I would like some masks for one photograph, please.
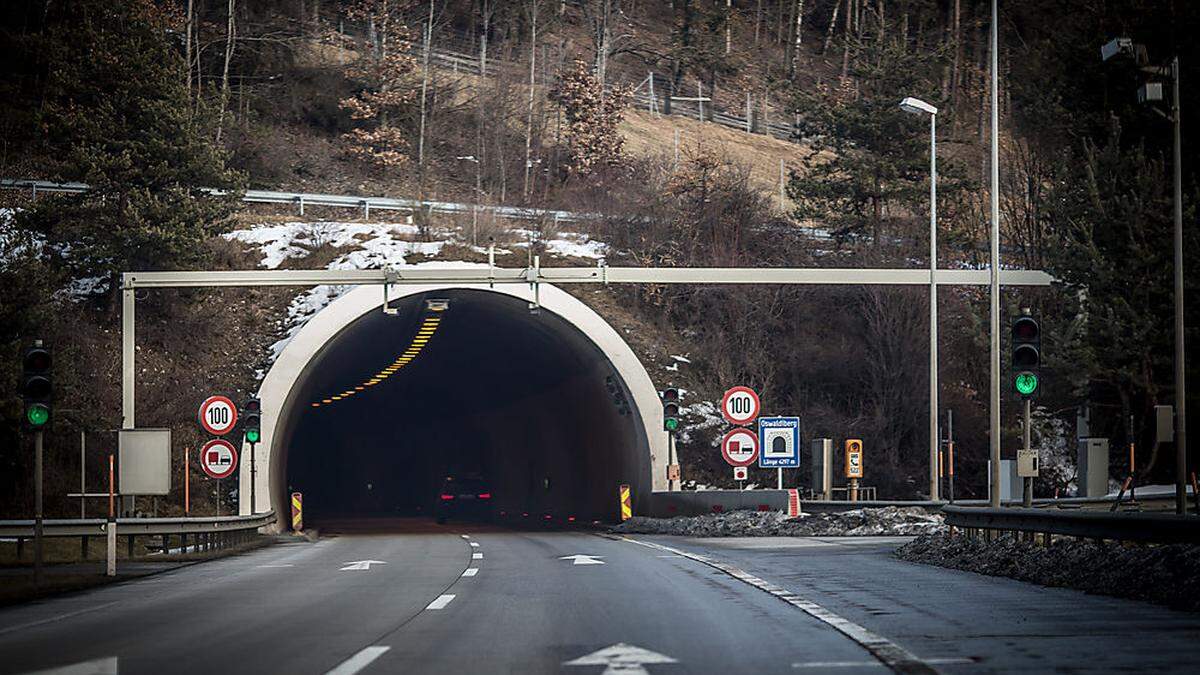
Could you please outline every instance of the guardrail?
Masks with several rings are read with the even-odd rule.
[[[165,553],[170,552],[170,539],[177,536],[181,550],[186,552],[189,546],[188,539],[192,540],[191,546],[198,552],[221,549],[247,541],[255,531],[276,521],[275,511],[247,516],[194,517],[184,518],[119,518],[115,520],[117,536],[127,538],[128,555],[133,558],[135,537],[161,537],[161,546],[154,547]],[[80,537],[82,555],[86,558],[91,537],[108,537],[108,521],[104,519],[52,519],[43,521],[43,536],[54,538]],[[2,520],[0,524],[0,537],[16,540],[19,558],[26,541],[35,538],[35,520]]]
[[[536,220],[547,218],[557,221],[577,221],[598,218],[599,214],[579,213],[571,211],[489,205],[397,198],[258,190],[246,190],[241,201],[249,203],[282,204],[295,205],[303,216],[306,205],[361,209],[369,219],[371,210],[422,211],[433,213],[471,213],[476,209],[481,213],[492,213],[500,217],[519,220]],[[37,180],[0,178],[0,189],[30,189],[34,197],[40,192],[77,194],[85,192],[91,187],[84,183],[75,182],[61,183]],[[215,195],[224,194],[220,190],[205,188],[204,192]]]
[[[1045,509],[972,507],[946,505],[942,509],[947,524],[955,528],[961,528],[969,537],[978,537],[983,531],[1023,533],[1031,537],[1041,534],[1043,543],[1049,544],[1052,535],[1067,536],[1099,540],[1163,544],[1186,543],[1200,543],[1200,517],[1174,514],[1082,511],[1062,511]]]

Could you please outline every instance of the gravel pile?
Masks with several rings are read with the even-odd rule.
[[[1200,545],[1139,546],[1125,547],[1116,544],[1098,545],[1090,541],[1060,540],[1048,547],[1006,539],[989,542],[939,533],[920,537],[898,548],[895,554],[904,560],[1017,579],[1046,586],[1073,588],[1091,593],[1150,601],[1189,611],[1200,611]]]
[[[837,513],[803,514],[797,518],[790,518],[783,512],[734,511],[693,517],[679,517],[668,519],[635,517],[613,528],[616,533],[664,534],[697,537],[798,536],[859,536],[882,535],[916,535],[942,531],[943,518],[938,514],[931,514],[920,507],[889,507],[867,508]]]

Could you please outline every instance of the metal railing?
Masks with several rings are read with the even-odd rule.
[[[256,530],[274,523],[277,519],[274,511],[247,516],[229,516],[174,518],[115,518],[117,536],[127,538],[128,555],[133,558],[135,537],[161,537],[161,545],[153,548],[164,553],[170,552],[170,538],[177,537],[180,549],[186,552],[189,547],[189,538],[194,552],[212,551],[248,541]],[[43,536],[49,538],[80,538],[82,555],[86,559],[90,539],[94,537],[108,537],[109,521],[101,518],[88,519],[52,519],[43,521]],[[35,537],[35,520],[0,520],[0,538],[16,539],[19,558],[26,542]]]
[[[537,220],[545,218],[561,222],[598,218],[599,214],[578,213],[569,211],[437,201],[397,198],[258,190],[246,190],[241,201],[248,203],[281,204],[295,205],[302,216],[306,206],[320,206],[361,209],[369,219],[371,210],[383,210],[438,213],[468,214],[477,209],[481,213],[492,213],[500,217],[519,220]],[[86,192],[90,186],[84,183],[74,182],[62,183],[25,179],[0,178],[0,188],[11,189],[29,189],[35,198],[39,192],[76,194]],[[220,190],[205,188],[204,192],[217,195],[224,193]]]
[[[996,508],[947,505],[942,508],[946,524],[963,529],[970,537],[985,531],[993,531],[1043,535],[1043,541],[1048,543],[1052,535],[1066,536],[1099,540],[1164,544],[1187,543],[1200,543],[1200,517],[1173,514],[1089,511],[1066,511],[1026,508]]]

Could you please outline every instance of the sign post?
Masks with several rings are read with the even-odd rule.
[[[731,467],[747,467],[754,463],[759,454],[759,446],[758,437],[750,430],[741,427],[730,430],[721,440],[721,450],[723,458]]]
[[[759,458],[759,468],[777,468],[777,489],[783,489],[782,468],[796,468],[800,466],[799,456],[800,434],[799,430],[800,424],[798,417],[764,417],[759,419],[759,443],[761,450]]]
[[[760,400],[758,394],[748,387],[742,386],[736,386],[725,392],[721,404],[721,411],[724,418],[731,424],[742,426],[751,424],[758,415],[760,410]]]
[[[198,419],[201,426],[210,434],[214,436],[224,436],[235,428],[238,417],[237,408],[228,397],[218,395],[209,397],[202,402],[198,412]]]
[[[238,457],[237,452],[233,445],[223,439],[214,439],[205,444],[200,450],[200,459],[201,467],[206,474],[217,481],[216,515],[220,516],[221,488],[221,479],[228,477],[236,470],[238,463]]]

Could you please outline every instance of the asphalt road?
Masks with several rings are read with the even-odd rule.
[[[1133,602],[1104,599],[905,563],[887,555],[895,541],[796,546],[796,540],[703,541],[640,537],[637,543],[580,532],[516,532],[467,529],[453,525],[404,533],[357,533],[281,545],[47,601],[0,610],[0,673],[24,673],[88,663],[70,673],[434,673],[588,673],[889,672],[885,660],[900,672],[978,672],[1090,667],[1102,671],[1134,664],[1168,668],[1195,661],[1198,619]],[[697,553],[738,567],[721,569],[694,558]]]

